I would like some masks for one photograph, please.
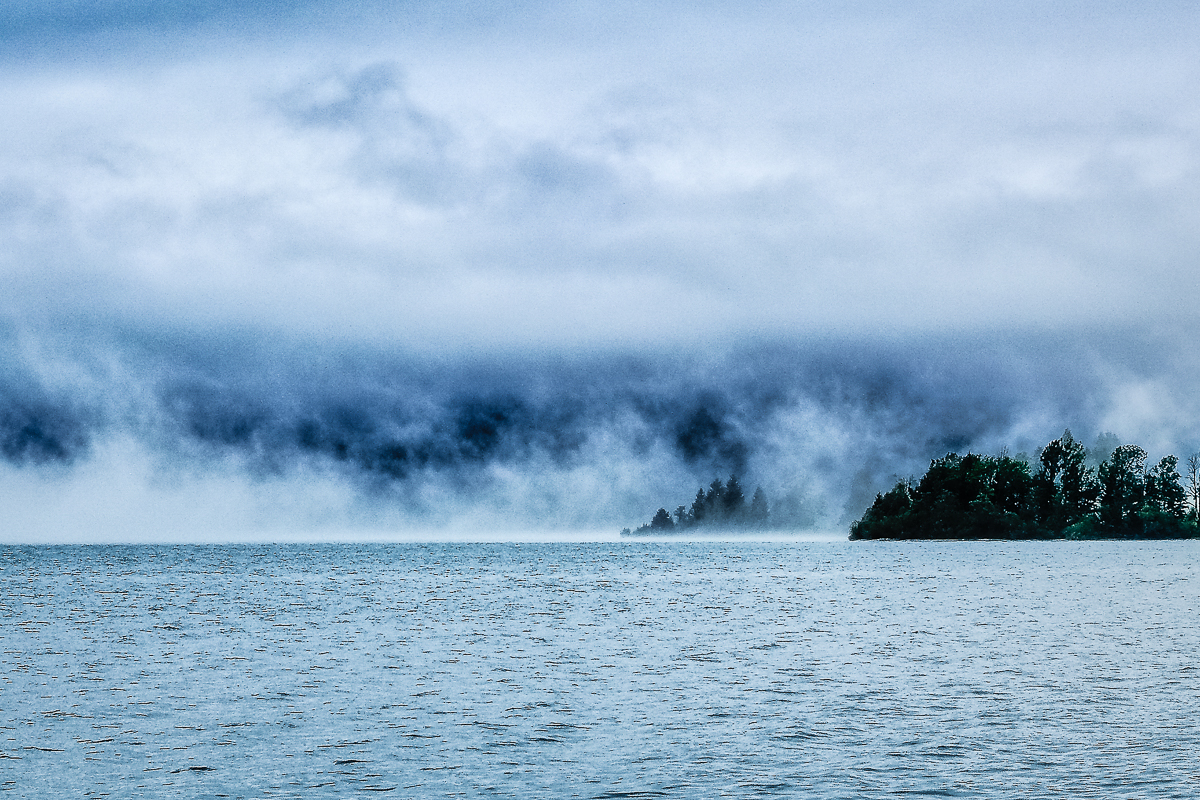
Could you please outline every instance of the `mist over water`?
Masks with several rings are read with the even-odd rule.
[[[1086,445],[1108,431],[1159,456],[1200,447],[1194,285],[1200,179],[1195,10],[1177,2],[972,5],[929,0],[897,6],[764,3],[732,12],[719,4],[386,3],[367,1],[149,4],[140,0],[79,0],[61,8],[23,0],[0,7],[0,329],[0,492],[14,510],[0,537],[15,541],[306,537],[336,530],[619,530],[693,499],[696,489],[736,472],[749,492],[761,485],[783,527],[842,530],[880,490],[952,450],[1034,452],[1068,427]]]
[[[712,797],[1195,797],[1196,542],[846,543],[849,525],[879,493],[951,451],[1033,456],[1067,427],[1082,445],[1136,443],[1157,459],[1200,451],[1200,309],[1193,292],[1200,241],[1200,6],[1169,0],[1139,2],[633,3],[130,0],[0,2],[0,737],[0,794],[25,797],[291,796]],[[699,542],[618,536],[736,473],[747,498],[764,489],[773,527],[742,539],[696,527]]]
[[[832,530],[843,526],[896,478],[921,473],[929,459],[952,451],[1035,453],[1068,426],[1086,443],[1103,431],[1186,454],[1195,436],[1188,377],[1172,383],[1154,377],[1174,352],[1147,362],[1144,349],[1097,348],[1117,335],[1080,345],[1077,339],[946,337],[884,344],[840,341],[661,351],[435,354],[250,335],[119,334],[95,329],[73,336],[9,332],[0,372],[0,451],[4,483],[33,501],[41,491],[64,522],[73,511],[105,518],[107,506],[123,506],[132,537],[157,517],[165,532],[190,501],[205,524],[234,529],[338,526],[599,529],[641,524],[660,506],[689,503],[697,488],[736,472],[748,491],[761,484],[782,528]],[[63,536],[45,524],[31,535],[18,514],[7,535]],[[224,521],[203,510],[216,502]],[[107,480],[106,496],[88,481]],[[1151,390],[1153,404],[1135,404]]]

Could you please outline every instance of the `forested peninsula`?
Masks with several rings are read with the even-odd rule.
[[[697,529],[742,530],[762,530],[772,525],[766,496],[761,487],[757,487],[751,499],[747,501],[738,477],[735,473],[724,483],[719,479],[715,479],[706,490],[702,487],[698,490],[694,500],[690,506],[679,505],[672,514],[664,507],[659,509],[650,522],[632,530],[626,528],[621,531],[622,536],[679,534]]]
[[[878,494],[870,508],[850,526],[850,540],[906,539],[1172,539],[1200,537],[1200,453],[1188,459],[1186,489],[1179,471],[1179,459],[1171,454],[1147,469],[1147,451],[1133,444],[1119,445],[1096,468],[1088,464],[1088,453],[1069,431],[1040,450],[1035,467],[1023,458],[952,453],[933,461],[920,481],[900,480],[889,492]]]

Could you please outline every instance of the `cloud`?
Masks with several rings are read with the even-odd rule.
[[[37,357],[37,370],[12,364],[4,373],[0,439],[7,477],[33,494],[37,475],[51,496],[94,497],[80,482],[111,473],[141,504],[141,525],[156,501],[175,509],[192,488],[201,494],[228,490],[222,530],[345,528],[617,528],[640,521],[660,505],[687,503],[697,487],[736,471],[807,525],[836,530],[858,515],[876,492],[948,451],[1025,452],[1031,455],[1068,425],[1086,443],[1115,424],[1121,439],[1150,432],[1143,445],[1186,454],[1197,442],[1195,392],[1189,380],[1163,380],[1161,365],[1188,356],[1163,348],[1156,363],[1146,363],[1142,343],[1102,333],[1086,345],[1072,339],[927,339],[920,343],[827,341],[807,346],[733,348],[692,355],[631,356],[619,354],[433,360],[372,347],[214,337],[187,338],[108,333],[107,337],[10,337],[10,349]],[[25,536],[46,532],[27,520]]]
[[[342,66],[266,53],[241,61],[220,51],[141,76],[109,67],[77,73],[31,69],[14,75],[10,106],[23,110],[10,121],[1,222],[14,245],[7,270],[28,280],[21,306],[52,296],[57,303],[88,282],[87,305],[107,293],[106,312],[209,318],[224,325],[269,319],[284,327],[311,324],[401,338],[501,338],[511,330],[525,344],[560,341],[564,316],[580,323],[582,341],[625,341],[632,324],[673,340],[750,332],[779,336],[823,330],[962,329],[1014,324],[1048,327],[1086,323],[1101,316],[1126,325],[1150,311],[1178,326],[1194,321],[1192,306],[1159,287],[1189,269],[1196,243],[1196,132],[1169,42],[1158,55],[1125,45],[1100,63],[1068,47],[1051,59],[1041,51],[1003,71],[997,61],[1015,45],[991,43],[961,72],[955,61],[969,58],[956,40],[913,53],[889,74],[840,58],[841,74],[818,61],[832,46],[817,38],[815,53],[792,65],[768,36],[762,63],[792,66],[765,85],[754,84],[755,63],[741,64],[717,81],[704,61],[688,60],[700,76],[663,64],[633,79],[624,69],[569,87],[529,78],[523,61],[500,61],[494,75],[472,75],[501,98],[529,94],[541,106],[518,116],[467,104],[466,77],[440,78],[418,61],[377,60]],[[896,46],[909,23],[885,20],[872,46]],[[845,47],[848,29],[824,19],[819,29]],[[138,310],[120,308],[136,293]]]
[[[3,118],[0,122],[0,312],[9,348],[0,380],[0,455],[11,475],[73,481],[105,460],[254,487],[330,486],[331,518],[519,520],[605,526],[735,468],[802,499],[834,525],[887,480],[946,448],[1034,448],[1069,424],[1084,438],[1108,428],[1157,448],[1192,446],[1191,358],[1173,343],[1199,321],[1191,298],[1200,200],[1195,10],[1177,3],[968,6],[953,3],[723,6],[264,3],[84,1],[66,4],[9,3],[0,13]]]

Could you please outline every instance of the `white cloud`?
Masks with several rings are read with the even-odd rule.
[[[1200,317],[1190,292],[1200,248],[1200,106],[1193,9],[1164,1],[1130,9],[1107,3],[765,5],[457,4],[273,4],[238,7],[201,0],[172,6],[122,1],[72,4],[72,14],[23,4],[0,10],[0,240],[0,318],[16,339],[71,349],[68,359],[29,349],[10,355],[49,386],[113,415],[154,416],[158,388],[128,363],[131,335],[182,348],[212,346],[212,360],[235,360],[247,340],[329,354],[341,348],[419,354],[431,364],[495,363],[539,353],[574,359],[634,350],[665,363],[711,351],[721,359],[744,343],[825,343],[836,357],[848,342],[924,343],[1022,336],[1066,345],[1000,348],[979,358],[1028,360],[1051,373],[1064,352],[1092,354],[1097,387],[1126,387],[1085,402],[1077,369],[1023,406],[1007,394],[1001,421],[972,422],[960,407],[946,439],[1037,435],[1067,408],[1056,391],[1084,404],[1079,420],[1107,422],[1163,444],[1188,440],[1189,389],[1158,337],[1191,333]],[[754,435],[806,454],[799,468],[778,456],[770,471],[802,470],[870,441],[877,416],[849,419],[826,403],[797,402],[774,431]],[[556,487],[598,487],[634,462],[623,439],[574,466],[535,475],[527,464],[492,476],[518,506],[544,507]],[[691,480],[665,457],[636,477],[645,482]],[[112,398],[125,369],[141,393],[123,405]],[[1148,370],[1131,377],[1109,366],[1140,361]],[[1138,355],[1105,351],[1124,336]],[[905,368],[937,371],[932,355]]]
[[[1135,291],[1146,310],[1185,324],[1196,315],[1158,282],[1185,277],[1195,248],[1197,102],[1178,74],[1178,33],[1150,52],[1139,41],[1103,40],[1104,47],[1020,41],[1001,27],[992,40],[964,26],[941,38],[902,15],[783,17],[770,8],[740,20],[708,11],[645,15],[646,30],[614,43],[581,41],[586,15],[553,22],[532,12],[551,35],[515,47],[472,28],[453,34],[443,21],[412,36],[380,29],[373,44],[351,46],[335,34],[305,57],[284,43],[312,37],[297,19],[251,57],[194,42],[186,59],[164,64],[158,55],[139,70],[136,51],[88,70],[64,61],[12,69],[6,89],[0,226],[14,245],[2,264],[23,306],[177,319],[184,324],[261,324],[267,327],[359,331],[383,338],[442,340],[450,320],[470,339],[504,340],[518,315],[521,341],[553,344],[569,316],[592,343],[622,343],[624,320],[612,307],[671,308],[672,329],[707,337],[841,330],[1051,326],[1117,312],[1103,297]],[[1131,287],[1128,275],[1154,269],[1155,285]]]

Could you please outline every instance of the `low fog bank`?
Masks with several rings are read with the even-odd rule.
[[[736,472],[748,490],[765,489],[776,526],[793,531],[844,531],[880,491],[949,451],[1030,454],[1068,427],[1088,446],[1105,431],[1157,453],[1190,454],[1198,442],[1194,357],[1168,340],[1110,332],[1014,337],[930,337],[884,343],[826,339],[666,352],[415,355],[376,345],[350,348],[252,335],[79,330],[50,333],[8,328],[0,362],[0,482],[7,505],[3,537],[9,541],[305,539],[520,535],[522,531],[613,531],[647,522],[657,508],[689,503],[697,488]]]

